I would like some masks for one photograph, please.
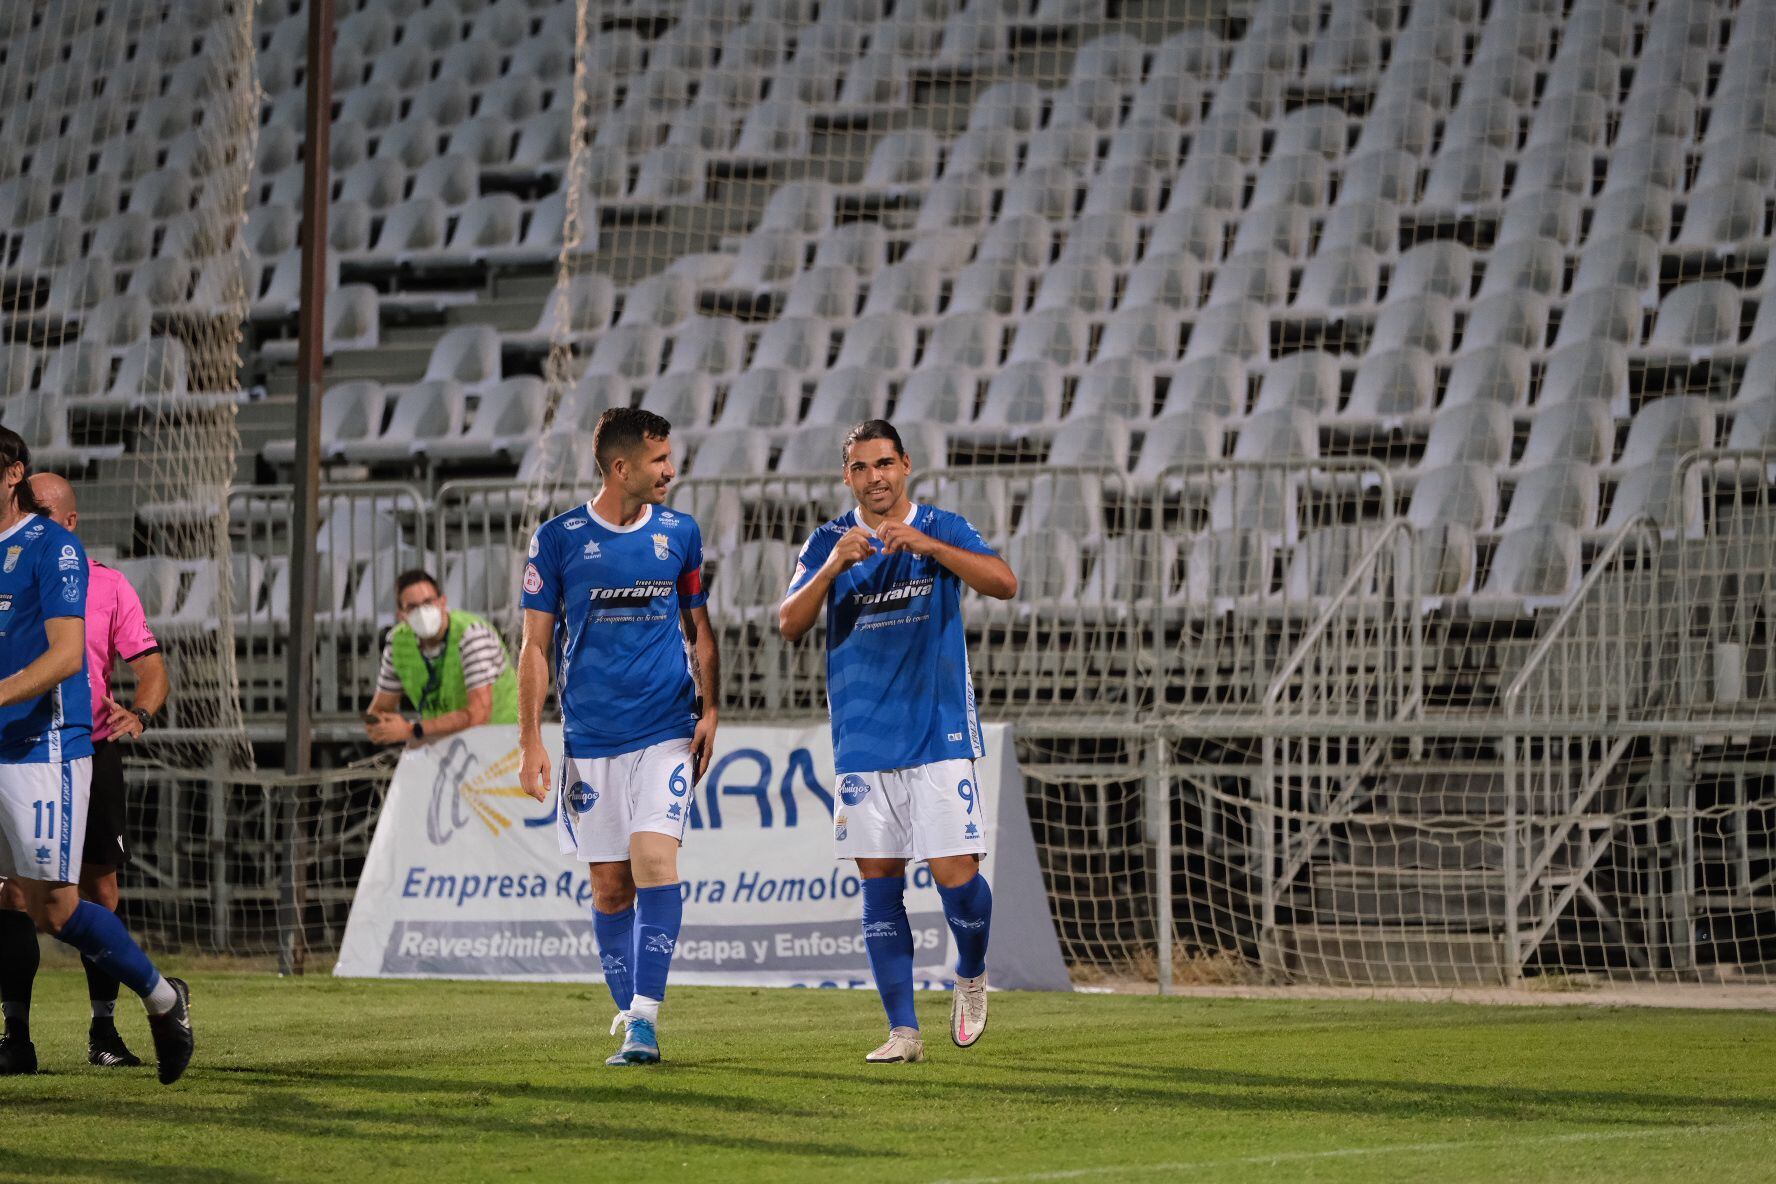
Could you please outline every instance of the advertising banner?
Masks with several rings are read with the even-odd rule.
[[[552,800],[539,806],[518,788],[519,748],[516,727],[489,726],[407,750],[398,764],[359,883],[335,973],[342,976],[600,981],[587,868],[559,852]],[[809,727],[722,727],[709,773],[693,791],[680,866],[686,909],[671,974],[674,983],[770,986],[871,987],[861,928],[861,889],[853,865],[833,860],[834,772],[829,732],[823,724]],[[984,728],[986,755],[976,770],[991,815],[986,873],[996,895],[989,963],[994,986],[1015,989],[1069,989],[1030,832],[1011,735],[1003,725]],[[910,867],[907,908],[915,943],[919,987],[938,988],[951,980],[955,953],[935,885],[921,863]],[[545,741],[559,771],[560,728],[545,728]]]

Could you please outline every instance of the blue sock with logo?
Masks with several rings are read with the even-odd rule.
[[[955,888],[937,887],[943,902],[946,919],[955,938],[958,952],[956,974],[973,979],[984,972],[991,920],[992,894],[986,879],[978,871],[969,881]]]
[[[664,998],[669,968],[680,930],[683,909],[680,883],[638,889],[636,896],[635,945],[633,995],[657,1002]]]
[[[152,962],[131,937],[122,921],[111,911],[89,901],[80,901],[72,915],[56,935],[57,939],[79,951],[82,956],[139,995],[147,997],[161,984],[161,977]]]
[[[914,944],[904,902],[906,879],[902,876],[863,879],[863,931],[868,957],[890,1026],[919,1028],[914,1005],[913,980]]]
[[[594,930],[601,957],[601,966],[604,979],[618,1010],[625,1011],[629,1008],[634,992],[634,924],[637,910],[633,906],[611,915],[593,909]]]

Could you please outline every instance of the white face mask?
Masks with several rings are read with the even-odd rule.
[[[436,604],[425,604],[410,610],[406,616],[407,624],[421,640],[430,640],[443,630],[445,619],[444,610]]]

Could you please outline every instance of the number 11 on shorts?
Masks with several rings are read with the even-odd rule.
[[[34,814],[34,838],[40,840],[55,838],[56,813],[57,803],[53,800],[38,800],[33,802]]]

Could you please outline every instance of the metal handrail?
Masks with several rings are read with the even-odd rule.
[[[1410,541],[1416,532],[1403,520],[1397,519],[1385,524],[1381,533],[1353,568],[1325,608],[1303,636],[1274,677],[1261,703],[1261,709],[1267,711],[1276,705],[1291,678],[1306,660],[1310,652],[1331,626],[1332,622],[1368,575],[1373,564],[1396,534],[1404,534]]]
[[[1506,719],[1515,718],[1518,702],[1527,686],[1527,681],[1561,637],[1568,624],[1582,608],[1590,592],[1609,572],[1614,559],[1623,549],[1628,538],[1633,535],[1647,535],[1656,552],[1660,539],[1657,523],[1648,515],[1641,515],[1623,525],[1602,552],[1594,559],[1592,567],[1547,631],[1532,649],[1524,665],[1499,699]]]

